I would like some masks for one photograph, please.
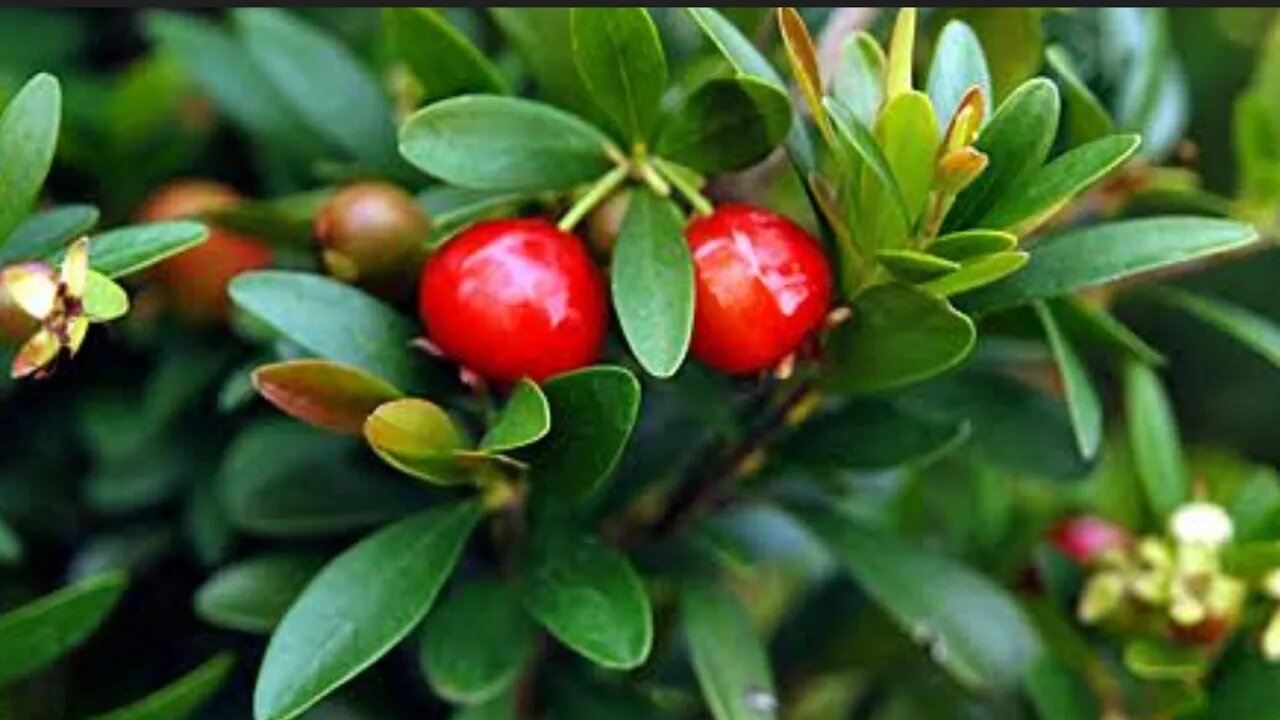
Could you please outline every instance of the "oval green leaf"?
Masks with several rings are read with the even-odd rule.
[[[901,214],[904,224],[910,214],[896,178],[877,140],[856,116],[853,110],[838,99],[829,97],[824,102],[836,131],[837,149],[845,153],[845,162],[850,169],[858,168],[857,159],[872,175],[871,179],[880,184],[880,193],[887,195]]]
[[[355,436],[362,435],[365,420],[382,404],[402,397],[402,393],[385,381],[356,367],[325,360],[304,359],[281,362],[257,367],[251,375],[253,386],[261,396],[291,417],[326,430]]]
[[[68,204],[33,213],[24,218],[0,247],[0,265],[23,260],[38,260],[54,254],[78,237],[86,233],[95,226],[99,218],[99,210],[92,205]]]
[[[81,299],[85,314],[94,322],[107,322],[121,317],[128,313],[130,305],[126,291],[112,280],[92,269],[87,276],[84,293]]]
[[[1064,46],[1054,45],[1046,49],[1045,60],[1057,79],[1065,98],[1065,130],[1069,146],[1074,147],[1107,136],[1113,132],[1114,124],[1110,115],[1101,102],[1079,76]]]
[[[516,384],[495,424],[490,427],[480,442],[479,449],[485,452],[503,452],[525,446],[541,440],[549,431],[551,426],[550,406],[540,387],[529,379],[522,379]]]
[[[102,715],[95,716],[90,720],[185,720],[193,715],[226,681],[234,664],[234,656],[230,653],[220,653],[169,685],[133,703]]]
[[[612,296],[624,336],[643,368],[655,377],[666,378],[674,374],[684,361],[692,335],[694,304],[694,272],[692,255],[684,235],[684,222],[678,210],[671,201],[658,197],[646,189],[636,189],[631,193],[627,210],[614,251],[611,276]]]
[[[629,669],[641,665],[648,656],[653,640],[653,621],[649,598],[639,576],[625,556],[591,537],[555,532],[535,539],[526,568],[524,603],[530,614],[562,643],[599,665],[616,669]]]
[[[897,279],[911,283],[929,281],[954,272],[961,268],[959,263],[926,253],[909,250],[883,250],[876,253],[877,260]]]
[[[332,560],[305,589],[278,626],[269,643],[255,687],[253,704],[255,720],[287,720],[296,717],[387,653],[415,627],[427,613],[452,570],[479,517],[479,506],[472,502],[458,502],[422,512],[378,530]]]
[[[786,137],[791,120],[791,107],[788,97],[771,83],[751,77],[741,76],[734,78],[715,78],[704,83],[692,92],[674,114],[664,120],[654,148],[654,152],[702,173],[710,174],[735,170],[750,166],[763,159]]]
[[[647,10],[640,7],[617,7],[607,8],[577,7],[570,10],[571,39],[576,68],[592,98],[628,141],[642,141],[648,138],[661,107],[661,99],[667,85],[667,65],[657,30]]]
[[[171,221],[124,227],[104,232],[90,238],[91,268],[113,279],[131,274],[201,243],[207,238],[208,230],[203,224],[189,221]],[[61,258],[63,252],[59,251],[56,257]]]
[[[1029,254],[1022,252],[1001,252],[980,257],[962,263],[959,269],[947,275],[923,284],[920,287],[943,297],[950,297],[994,282],[1017,271],[1029,261]]]
[[[1179,309],[1217,329],[1236,340],[1272,364],[1280,368],[1280,326],[1271,320],[1250,310],[1216,299],[1167,286],[1145,290],[1143,296]]]
[[[363,428],[364,437],[376,454],[393,467],[412,476],[438,484],[465,483],[473,479],[468,467],[455,461],[455,452],[462,447],[461,435],[448,414],[434,403],[417,398],[404,398],[384,403],[366,418]]]
[[[984,104],[984,117],[990,117],[993,94],[992,80],[982,45],[977,36],[969,25],[959,20],[952,20],[947,22],[939,36],[929,70],[926,87],[939,124],[944,127],[949,124],[964,95],[970,87],[978,87],[981,91]]]
[[[1064,393],[1078,448],[1083,457],[1092,459],[1097,453],[1101,444],[1104,418],[1102,402],[1088,374],[1087,367],[1068,335],[1063,331],[1052,310],[1043,302],[1035,302],[1034,309],[1044,329],[1064,387]]]
[[[126,586],[126,577],[115,571],[84,580],[0,615],[0,684],[27,676],[61,657],[80,645],[93,633],[117,604]]]
[[[897,214],[884,212],[881,208],[893,201],[892,192],[882,184],[870,181],[868,174],[878,175],[874,168],[864,169],[858,199],[860,238],[867,246],[882,249],[894,249],[902,246],[912,234],[916,223],[923,211],[934,181],[936,157],[941,140],[940,130],[928,97],[917,91],[908,91],[892,97],[881,110],[875,125],[874,136],[894,177],[907,213],[905,220]]]
[[[438,609],[429,616],[424,624],[419,659],[422,670],[434,692],[448,701],[463,704],[485,703],[502,695],[515,681],[531,650],[534,636],[531,622],[523,607],[520,594],[515,586],[494,579],[482,579],[466,583],[444,599]]]
[[[832,97],[847,106],[855,117],[865,126],[872,126],[883,103],[885,94],[885,66],[887,62],[882,49],[874,37],[863,30],[849,35],[841,49],[840,62],[832,83]]]
[[[1138,362],[1130,361],[1125,364],[1123,376],[1124,380],[1125,413],[1135,470],[1145,490],[1150,508],[1158,520],[1165,519],[1190,496],[1190,477],[1184,462],[1176,417],[1162,382],[1154,370]]]
[[[392,49],[404,61],[422,88],[422,102],[427,103],[465,93],[471,92],[502,94],[508,91],[506,82],[492,62],[446,19],[438,9],[424,7],[401,7],[383,9],[384,26]]]
[[[777,698],[765,648],[752,618],[728,589],[719,583],[704,580],[685,583],[680,594],[680,614],[683,634],[703,696],[715,720],[770,720],[776,717]]]
[[[1017,246],[1018,238],[1011,233],[986,229],[976,229],[946,234],[939,237],[927,246],[928,253],[954,261],[964,261],[986,255],[1012,250]]]
[[[5,188],[0,200],[0,246],[4,246],[17,226],[29,212],[38,195],[52,164],[58,138],[61,116],[61,93],[58,79],[42,72],[30,79],[6,105],[0,117],[0,187]]]
[[[1073,667],[1047,653],[1032,664],[1024,681],[1028,697],[1041,720],[1093,720],[1101,715],[1092,691]]]
[[[281,554],[259,556],[225,566],[201,585],[194,598],[194,608],[197,615],[208,624],[222,628],[257,634],[269,634],[278,624],[294,601],[324,564],[324,559],[313,555]]]
[[[601,131],[572,115],[548,105],[524,99],[486,95],[467,95],[440,101],[416,112],[406,120],[400,131],[400,151],[405,158],[421,170],[451,184],[481,190],[563,190],[595,179],[613,167],[606,150],[612,143]]]
[[[1053,301],[1054,310],[1063,326],[1076,337],[1087,338],[1092,343],[1111,352],[1134,359],[1149,365],[1161,365],[1166,361],[1159,352],[1110,313],[1074,297],[1070,297]]]

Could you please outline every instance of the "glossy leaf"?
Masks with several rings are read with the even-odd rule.
[[[1021,269],[1029,261],[1029,254],[1022,252],[999,252],[963,262],[960,268],[949,274],[926,283],[919,286],[943,297],[957,295],[994,282]]]
[[[422,102],[426,103],[469,92],[502,94],[508,91],[506,82],[491,61],[460,32],[452,26],[438,9],[424,7],[384,8],[383,17],[388,39],[395,53],[402,58],[422,88]]]
[[[579,7],[570,11],[571,36],[575,64],[585,86],[596,103],[628,140],[641,141],[649,136],[661,106],[661,99],[667,84],[667,65],[657,30],[646,9],[638,7],[605,8]]]
[[[889,533],[829,507],[812,505],[793,510],[799,519],[831,550],[840,566],[855,579],[863,590],[897,621],[902,630],[929,649],[932,659],[944,667],[959,683],[972,688],[1005,688],[1015,686],[1040,651],[1038,636],[1016,603],[1002,588],[957,561],[910,547]]]
[[[90,240],[91,268],[113,279],[132,274],[203,242],[208,234],[207,228],[199,223],[187,221],[172,221],[122,227],[94,235]],[[60,260],[62,256],[61,251],[56,257]]]
[[[252,374],[253,385],[259,394],[286,414],[320,428],[349,435],[361,435],[367,417],[383,403],[403,397],[395,387],[359,368],[330,361],[305,359],[281,362],[257,367]]]
[[[1056,45],[1048,48],[1045,54],[1046,62],[1056,75],[1065,99],[1065,130],[1069,145],[1073,147],[1105,137],[1113,132],[1114,124],[1107,110],[1079,76],[1065,48]]]
[[[1145,365],[1130,361],[1124,367],[1124,391],[1126,416],[1135,469],[1146,493],[1150,508],[1158,519],[1165,518],[1190,496],[1190,479],[1182,458],[1182,450],[1176,418],[1159,376]]]
[[[1141,139],[1135,135],[1114,135],[1099,139],[1071,149],[1034,172],[1022,183],[1007,191],[978,222],[979,226],[1000,229],[1010,229],[1020,234],[1025,234],[1039,225],[1078,193],[1092,186],[1118,167],[1137,150]]]
[[[635,377],[622,367],[596,366],[557,376],[544,383],[543,388],[551,409],[551,430],[545,438],[529,449],[530,486],[535,494],[544,496],[547,501],[580,500],[592,494],[612,472],[627,442],[637,418],[640,399],[640,387]]]
[[[649,654],[653,640],[653,619],[649,599],[640,578],[626,557],[591,537],[552,532],[536,538],[526,568],[524,603],[530,614],[562,643],[601,666],[618,669],[629,669],[642,664]]]
[[[257,634],[269,634],[278,624],[294,601],[324,564],[323,559],[313,555],[291,554],[257,556],[225,566],[203,583],[197,591],[194,600],[195,611],[203,621],[217,627]]]
[[[977,35],[985,52],[993,83],[993,101],[1005,98],[1039,69],[1043,60],[1043,44],[1044,32],[1041,26],[1042,7],[965,7],[952,10],[944,10],[939,14],[958,18],[970,26]]]
[[[504,452],[537,442],[549,432],[551,425],[550,406],[540,387],[529,379],[523,379],[516,384],[495,424],[489,428],[479,444],[480,450],[487,452]]]
[[[479,507],[473,502],[461,502],[434,508],[380,529],[335,558],[312,580],[279,624],[268,645],[254,692],[254,715],[257,720],[285,720],[296,717],[387,653],[424,618],[451,572],[479,516]]]
[[[1165,286],[1147,291],[1143,295],[1176,308],[1214,327],[1256,353],[1273,365],[1280,366],[1280,326],[1271,320],[1250,310],[1210,297]]]
[[[1071,340],[1062,329],[1051,309],[1041,301],[1033,306],[1043,327],[1056,362],[1079,451],[1086,458],[1091,458],[1098,452],[1101,443],[1104,418],[1101,400],[1088,374],[1088,369]]]
[[[444,599],[439,608],[428,617],[424,625],[419,658],[421,667],[433,691],[450,702],[469,704],[485,703],[499,697],[514,683],[532,647],[533,637],[532,624],[522,605],[521,595],[514,585],[491,579],[482,579],[466,583]]]
[[[895,179],[907,212],[905,224],[899,216],[878,209],[891,202],[892,193],[886,194],[884,186],[869,181],[864,173],[858,204],[861,215],[859,222],[865,243],[872,247],[887,249],[901,248],[912,234],[933,186],[936,157],[941,139],[936,119],[927,96],[917,91],[909,91],[894,97],[887,102],[876,122],[874,134]]]
[[[1177,216],[1120,221],[1066,230],[1039,241],[1031,251],[1031,259],[1025,268],[1001,282],[965,297],[961,306],[976,311],[987,311],[1020,305],[1034,300],[1055,297],[1143,272],[1220,253],[1250,243],[1256,236],[1248,225],[1225,220]]]
[[[637,359],[645,370],[656,377],[671,377],[685,360],[692,333],[695,292],[693,259],[684,234],[684,221],[674,204],[643,189],[637,189],[631,194],[626,214],[614,249],[611,277],[612,297],[622,331]]]
[[[792,433],[780,446],[777,453],[788,462],[816,470],[875,470],[892,468],[917,461],[925,461],[955,446],[970,434],[966,423],[929,418],[903,409],[885,400],[869,399],[850,402],[830,412],[820,413]]]
[[[945,127],[951,120],[969,88],[976,87],[982,92],[984,109],[983,116],[990,117],[993,94],[992,81],[981,42],[971,28],[962,21],[952,20],[945,25],[937,40],[927,79],[927,91],[937,117],[938,125]]]
[[[1021,86],[1000,105],[975,142],[974,147],[988,156],[988,166],[978,178],[958,195],[944,222],[943,231],[948,232],[970,228],[1007,193],[1020,188],[1029,176],[1043,165],[1056,134],[1059,112],[1059,99],[1056,88],[1050,81],[1041,78],[1029,81]]]
[[[875,118],[884,102],[885,90],[885,66],[887,61],[879,44],[871,35],[863,30],[849,35],[842,46],[839,65],[833,79],[831,93],[832,97],[844,104],[863,125],[869,127],[874,124]]]
[[[877,260],[896,278],[909,283],[932,280],[951,273],[959,269],[961,264],[926,253],[908,250],[883,250],[876,253]]]
[[[1017,236],[1007,232],[985,229],[976,229],[947,234],[936,238],[927,248],[928,252],[939,257],[957,261],[964,261],[1011,250],[1017,246]]]
[[[334,280],[308,273],[265,271],[241,274],[230,284],[229,293],[236,305],[280,334],[315,355],[366,371],[398,388],[414,390],[427,386],[430,374],[409,344],[419,333],[417,325],[401,315],[389,306],[357,289]]]
[[[58,139],[61,115],[61,92],[58,80],[52,75],[41,73],[30,80],[9,100],[0,116],[0,186],[5,189],[0,199],[0,246],[4,245],[20,222],[29,212],[39,193],[51,166]]]
[[[855,298],[852,318],[834,329],[827,340],[826,383],[833,391],[857,394],[878,392],[925,379],[953,367],[968,354],[975,340],[974,323],[943,300],[925,291],[901,283],[873,287]]]
[[[386,462],[400,471],[431,482],[443,484],[463,483],[471,479],[469,473],[453,461],[453,452],[463,447],[459,431],[445,411],[431,402],[416,398],[404,398],[387,402],[379,406],[364,422],[363,434],[370,447]]]
[[[791,107],[786,95],[770,83],[750,77],[710,79],[691,93],[673,115],[665,119],[654,148],[656,154],[678,162],[698,172],[709,174],[744,168],[761,160],[785,138],[791,121]]]
[[[683,634],[703,696],[714,720],[768,720],[776,717],[777,698],[767,654],[751,617],[732,594],[722,585],[712,580],[686,582],[680,592],[680,612]]]
[[[0,265],[20,260],[37,260],[53,255],[78,237],[86,233],[95,226],[99,218],[99,210],[92,205],[68,204],[33,213],[24,218],[0,247]]]
[[[874,135],[858,121],[853,111],[835,98],[827,98],[825,103],[836,131],[837,147],[846,154],[846,162],[851,169],[859,166],[852,161],[855,156],[872,175],[871,179],[863,178],[862,183],[874,181],[880,184],[879,194],[888,198],[901,214],[904,225],[909,222],[910,212],[894,172]]]
[[[117,604],[125,588],[126,580],[123,574],[113,572],[86,579],[0,615],[0,684],[27,676],[61,657],[85,642]]]
[[[127,314],[130,306],[128,296],[125,290],[113,281],[100,273],[90,271],[86,278],[86,283],[81,300],[86,317],[95,322],[106,322],[117,319]]]
[[[602,132],[578,118],[548,105],[519,98],[485,95],[466,95],[440,101],[416,112],[405,121],[400,132],[400,150],[403,156],[421,170],[452,184],[480,190],[558,190],[593,181],[613,166],[605,151],[612,143]]]
[[[234,664],[234,656],[228,651],[217,655],[167,686],[133,703],[102,715],[95,716],[90,720],[184,720],[195,714],[226,681]]]

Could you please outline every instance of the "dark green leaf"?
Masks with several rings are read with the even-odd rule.
[[[868,399],[848,403],[833,411],[820,414],[795,430],[779,448],[779,455],[787,461],[816,470],[874,470],[891,468],[916,461],[926,461],[955,446],[970,433],[965,422],[952,422],[916,415],[884,400]]]
[[[766,652],[752,619],[736,598],[721,584],[708,580],[687,582],[680,592],[680,611],[684,637],[703,696],[715,720],[769,720],[776,717],[777,701],[772,674]]]
[[[1059,114],[1059,98],[1056,87],[1047,79],[1037,78],[1022,85],[1001,104],[992,118],[979,134],[974,147],[988,156],[988,165],[982,174],[957,196],[955,203],[947,214],[943,229],[948,232],[970,228],[1010,191],[1021,189],[1029,176],[1041,167],[1047,157],[1055,136]]]
[[[449,576],[480,514],[479,506],[472,502],[460,502],[421,512],[375,532],[335,558],[312,581],[288,611],[270,640],[254,692],[254,715],[257,720],[286,720],[297,716],[386,654],[423,619]]]
[[[975,340],[974,324],[943,300],[925,291],[901,283],[873,287],[855,298],[852,318],[834,329],[828,339],[825,361],[827,366],[826,381],[830,388],[839,392],[860,394],[877,392],[919,381],[953,367],[968,354]]]
[[[691,93],[673,115],[665,119],[654,149],[655,153],[707,174],[740,169],[760,161],[785,138],[791,119],[791,107],[787,96],[771,83],[751,77],[741,76],[734,78],[717,78],[707,81]]]
[[[1147,495],[1149,506],[1157,518],[1164,519],[1189,497],[1190,480],[1182,458],[1182,450],[1176,418],[1161,381],[1155,372],[1141,363],[1131,361],[1126,363],[1124,373],[1125,407],[1135,469]]]
[[[991,79],[982,45],[972,28],[962,21],[952,20],[947,23],[939,35],[927,79],[927,90],[940,126],[944,127],[950,122],[964,95],[970,87],[978,87],[982,92],[985,117],[989,117],[994,96]]]
[[[0,615],[0,684],[26,676],[61,657],[86,641],[116,605],[125,589],[126,579],[122,573],[112,572],[87,579]]]
[[[1091,689],[1072,667],[1046,654],[1032,664],[1024,681],[1027,693],[1041,720],[1095,720],[1100,714]]]
[[[480,450],[487,452],[504,452],[537,442],[549,432],[551,425],[550,406],[540,387],[529,379],[522,379],[516,384],[495,424],[486,432],[479,445]]]
[[[434,692],[449,701],[464,704],[484,703],[501,696],[515,681],[531,649],[533,639],[532,624],[521,603],[521,596],[515,586],[495,580],[482,579],[466,583],[443,600],[439,608],[424,622],[420,659],[420,665]]]
[[[1079,451],[1084,458],[1092,458],[1100,449],[1104,417],[1101,400],[1088,374],[1087,368],[1070,339],[1063,331],[1053,313],[1043,302],[1036,302],[1034,307],[1044,329],[1055,359],[1064,388],[1065,397]]]
[[[1128,220],[1066,230],[1038,242],[1031,252],[1031,259],[1025,268],[1001,282],[966,296],[961,304],[966,309],[980,312],[1010,307],[1036,300],[1054,297],[1147,271],[1220,253],[1252,242],[1257,235],[1248,225],[1225,220],[1191,217],[1161,217],[1146,219]]]
[[[486,95],[468,95],[443,100],[416,112],[404,122],[400,134],[400,150],[403,156],[421,170],[452,184],[480,190],[561,190],[594,180],[613,166],[605,150],[612,144],[602,132],[576,117],[550,106],[525,99]]]
[[[547,501],[579,500],[591,495],[612,472],[625,446],[637,418],[640,399],[640,385],[631,373],[621,367],[596,366],[560,375],[544,383],[543,388],[551,409],[551,430],[545,438],[530,448],[530,487]]]
[[[316,355],[365,370],[396,387],[412,390],[430,386],[430,372],[409,343],[421,332],[416,325],[387,305],[360,290],[332,279],[308,273],[265,271],[241,274],[230,284],[229,293],[236,305],[274,329],[277,333]]]
[[[513,692],[509,691],[488,702],[459,708],[450,716],[450,720],[516,720],[516,703]]]
[[[915,641],[927,646],[933,659],[967,687],[996,688],[1015,686],[1040,651],[1038,636],[1016,603],[1002,588],[960,563],[910,547],[891,534],[829,507],[808,506],[794,510],[799,518],[829,548],[845,571],[849,572],[867,594],[879,603]]]
[[[1210,689],[1209,708],[1204,714],[1204,718],[1248,718],[1252,720],[1280,720],[1280,665],[1254,657],[1249,657],[1226,668],[1222,674],[1216,678]]]
[[[460,32],[452,26],[438,9],[424,7],[384,8],[383,15],[388,38],[396,54],[402,58],[421,86],[425,103],[469,92],[502,94],[508,91],[506,83],[492,62]]]
[[[4,245],[14,230],[28,213],[39,194],[51,166],[58,139],[61,115],[61,93],[58,80],[51,75],[41,73],[30,79],[6,105],[0,117],[0,187],[5,188],[0,198],[0,246]]]
[[[1017,246],[1017,237],[1010,233],[994,230],[976,229],[947,234],[937,238],[927,248],[929,253],[951,260],[964,261],[983,256],[1011,250]]]
[[[333,189],[320,189],[264,200],[244,200],[228,207],[200,214],[201,220],[222,229],[244,234],[270,243],[275,246],[312,251],[315,241],[313,234],[314,221],[324,205],[334,194]]]
[[[597,104],[630,141],[643,141],[648,137],[661,107],[661,99],[667,84],[667,66],[656,27],[645,8],[634,7],[592,8],[582,7],[570,10],[571,35],[575,64],[584,84]]]
[[[90,240],[91,268],[113,279],[134,273],[203,242],[208,234],[207,228],[199,223],[187,221],[174,221],[122,227],[94,235]]]
[[[1098,99],[1078,75],[1065,48],[1056,45],[1048,48],[1045,54],[1047,63],[1056,75],[1065,98],[1065,129],[1069,146],[1074,147],[1107,136],[1113,132],[1114,126],[1110,115]]]
[[[960,268],[949,274],[919,286],[943,297],[955,295],[992,283],[1022,268],[1029,261],[1029,254],[1022,252],[999,252],[963,262]]]
[[[229,651],[215,656],[187,674],[161,689],[133,703],[102,715],[95,716],[90,720],[184,720],[194,714],[225,682],[234,664],[234,657]]]
[[[1092,306],[1076,298],[1066,298],[1052,303],[1059,320],[1073,336],[1087,338],[1094,344],[1151,365],[1164,364],[1163,356],[1107,311]]]
[[[627,211],[614,251],[611,276],[612,296],[622,330],[632,350],[645,370],[657,377],[669,377],[677,371],[685,358],[692,333],[694,302],[694,273],[692,256],[684,236],[683,219],[675,205],[643,188],[631,192]]]
[[[489,13],[518,54],[533,81],[539,97],[547,100],[593,122],[601,122],[607,120],[592,101],[577,69],[573,53],[570,7],[491,7]]]
[[[1280,327],[1270,319],[1243,308],[1212,298],[1165,286],[1147,291],[1144,295],[1184,311],[1190,315],[1216,328],[1249,348],[1274,365],[1280,366]]]
[[[653,621],[649,598],[638,574],[624,555],[589,536],[574,536],[561,531],[537,536],[528,560],[524,603],[530,614],[561,642],[601,666],[618,669],[636,668],[647,659],[653,641]]]
[[[323,559],[313,555],[282,554],[259,556],[225,566],[201,585],[194,598],[195,611],[202,620],[214,626],[256,634],[269,634],[277,625],[288,609],[324,563]]]
[[[91,205],[72,204],[59,206],[31,214],[22,220],[0,248],[0,265],[20,260],[37,260],[54,254],[78,237],[92,229],[99,219],[99,210]]]

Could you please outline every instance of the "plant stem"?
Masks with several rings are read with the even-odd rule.
[[[623,182],[631,170],[628,165],[620,164],[598,179],[583,196],[575,202],[557,224],[558,229],[568,232],[588,213]]]
[[[661,158],[654,158],[652,162],[657,171],[674,187],[681,193],[698,214],[707,215],[713,213],[713,207],[709,200],[701,193],[699,189],[687,182],[684,173],[675,168],[667,161]]]

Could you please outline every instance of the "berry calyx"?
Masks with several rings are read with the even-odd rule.
[[[715,369],[732,374],[745,374],[772,368],[798,349],[805,339],[822,325],[832,294],[830,267],[819,242],[789,219],[768,211],[745,205],[723,205],[691,222],[685,233],[694,258],[696,295],[691,352],[698,360]]]
[[[359,284],[375,291],[399,295],[412,288],[431,228],[431,221],[425,209],[406,191],[390,183],[369,181],[351,184],[339,190],[323,205],[314,222],[313,233],[321,249],[322,259],[330,274],[341,281]]]
[[[226,289],[232,279],[243,272],[265,268],[271,263],[271,250],[256,239],[210,225],[208,238],[202,243],[160,263],[152,271],[152,277],[164,288],[168,301],[178,314],[189,321],[200,324],[223,321],[228,315],[231,303]],[[205,180],[183,180],[170,183],[153,194],[144,203],[139,214],[142,220],[157,221],[190,218],[205,213],[227,208],[241,201],[241,196],[234,189],[217,182]]]
[[[1108,551],[1126,548],[1132,544],[1133,538],[1126,530],[1111,522],[1096,516],[1082,515],[1068,518],[1056,524],[1050,532],[1051,543],[1060,551],[1079,564],[1089,564]]]
[[[447,357],[491,382],[510,383],[527,376],[535,381],[592,363],[598,357],[607,327],[607,308],[604,281],[580,239],[539,218],[480,222],[455,236],[429,258],[423,269],[419,292],[419,311],[430,341]]]

